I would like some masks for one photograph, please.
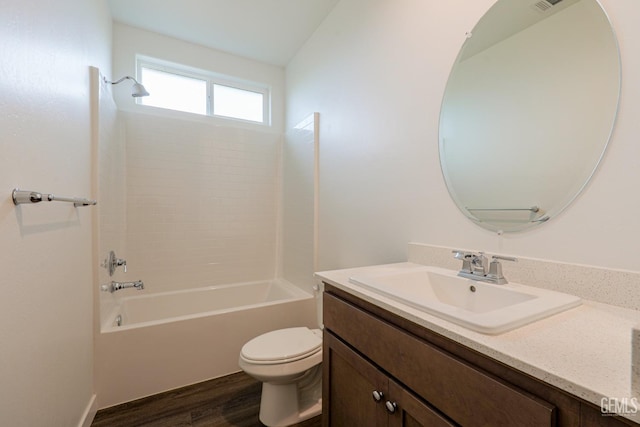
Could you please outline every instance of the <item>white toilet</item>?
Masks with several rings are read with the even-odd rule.
[[[239,365],[244,372],[263,383],[259,418],[262,423],[270,427],[285,427],[300,422],[320,414],[322,403],[322,367],[322,330],[303,327],[295,327],[268,332],[249,341],[242,348],[239,359]],[[321,293],[318,289],[316,293],[318,309],[321,314]]]

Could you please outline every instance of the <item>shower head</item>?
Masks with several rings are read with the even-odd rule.
[[[149,93],[141,83],[135,82],[133,86],[132,87],[132,97],[140,97],[149,96]]]
[[[104,82],[109,84],[115,85],[120,83],[126,79],[133,80],[134,83],[132,87],[132,94],[131,92],[132,97],[140,97],[149,96],[149,92],[145,89],[143,85],[139,83],[136,79],[130,76],[126,76],[116,81],[108,81],[104,76]]]

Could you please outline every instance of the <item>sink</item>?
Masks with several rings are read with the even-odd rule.
[[[459,277],[455,271],[429,266],[419,266],[384,273],[358,275],[348,278],[351,283],[419,310],[450,321],[475,331],[487,334],[499,334],[580,305],[581,299],[573,295],[512,283],[505,285],[498,285]]]

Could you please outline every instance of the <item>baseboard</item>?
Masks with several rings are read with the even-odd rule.
[[[98,410],[97,403],[97,395],[93,394],[79,422],[78,427],[90,427]]]

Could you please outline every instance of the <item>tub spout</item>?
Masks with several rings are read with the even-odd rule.
[[[112,293],[120,289],[135,288],[138,290],[140,290],[144,289],[144,283],[140,280],[132,282],[118,282],[112,281],[109,287],[109,291]]]

